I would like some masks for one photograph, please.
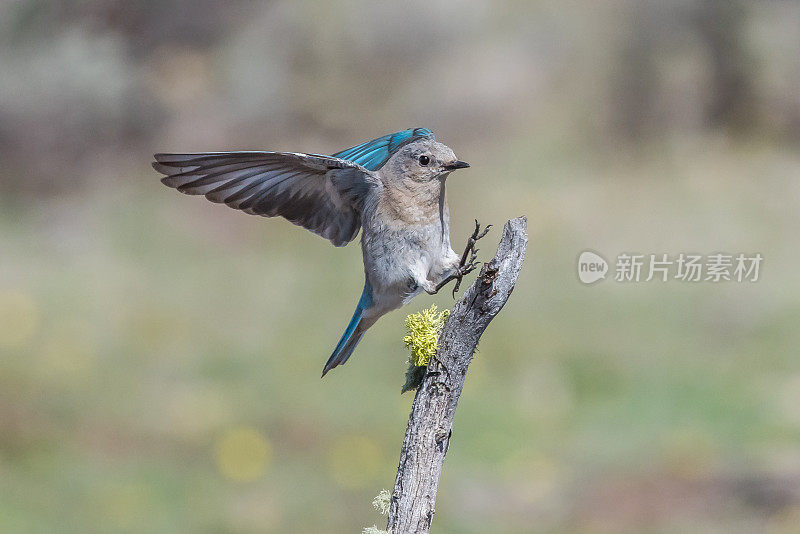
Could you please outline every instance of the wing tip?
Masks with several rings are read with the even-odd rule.
[[[164,163],[168,162],[169,158],[172,156],[176,156],[176,154],[166,153],[156,153],[152,155],[156,162],[160,163]]]

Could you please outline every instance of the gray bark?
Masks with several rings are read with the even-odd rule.
[[[503,307],[513,290],[522,265],[527,245],[526,218],[521,217],[507,221],[495,258],[484,265],[477,279],[453,308],[440,336],[438,349],[415,396],[401,452],[398,470],[389,510],[388,529],[391,534],[421,534],[429,532],[435,508],[435,500],[444,459],[449,447],[454,414],[466,377],[466,373],[480,338],[489,323]]]

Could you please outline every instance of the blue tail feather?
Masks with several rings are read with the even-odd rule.
[[[362,295],[358,303],[355,311],[343,335],[324,367],[322,374],[323,378],[330,369],[345,363],[350,356],[363,335],[364,329],[359,328],[364,311],[372,306],[372,289],[368,281],[366,281]]]

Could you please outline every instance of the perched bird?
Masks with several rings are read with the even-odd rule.
[[[208,199],[248,213],[267,217],[280,216],[329,240],[336,246],[345,246],[362,230],[361,241],[366,281],[354,314],[343,335],[324,367],[322,377],[334,367],[345,363],[364,334],[382,315],[401,306],[423,291],[433,295],[450,280],[457,280],[455,292],[462,278],[477,266],[475,242],[488,232],[488,226],[480,233],[478,224],[460,258],[451,248],[449,232],[449,213],[445,195],[445,182],[450,172],[470,166],[457,158],[450,148],[436,141],[432,132],[425,128],[414,128],[383,136],[329,156],[290,152],[248,151],[181,154],[155,154],[154,168],[165,176],[161,182],[186,194],[203,195]]]

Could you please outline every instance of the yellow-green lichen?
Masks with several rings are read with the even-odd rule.
[[[389,491],[383,489],[375,498],[372,503],[374,508],[383,515],[388,515],[391,499],[391,495]],[[367,527],[363,529],[362,534],[390,534],[389,532],[380,529],[374,525],[371,527]]]
[[[405,321],[408,334],[403,338],[404,344],[412,350],[409,360],[409,367],[406,373],[406,380],[400,393],[418,389],[426,372],[426,368],[431,359],[435,355],[438,345],[439,336],[446,321],[451,311],[446,309],[439,312],[437,306],[433,305],[430,308],[414,314],[408,315]]]
[[[375,498],[372,503],[373,507],[382,515],[387,515],[389,510],[391,499],[391,493],[387,490],[383,489]]]
[[[405,322],[407,334],[403,339],[405,345],[411,349],[410,362],[416,367],[427,366],[437,349],[439,335],[445,322],[449,316],[450,311],[446,309],[439,312],[436,304],[418,313],[407,315]]]

